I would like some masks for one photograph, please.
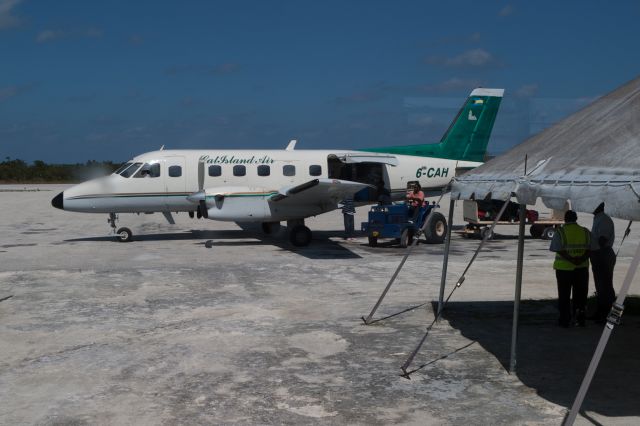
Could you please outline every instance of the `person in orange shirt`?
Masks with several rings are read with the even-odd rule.
[[[420,207],[422,207],[424,200],[424,194],[419,183],[417,181],[412,188],[407,192],[406,197],[407,203],[410,207],[410,214],[414,219],[418,212]]]

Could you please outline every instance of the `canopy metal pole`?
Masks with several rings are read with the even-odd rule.
[[[620,291],[607,319],[605,327],[588,368],[570,412],[565,421],[564,425],[569,426],[573,425],[580,409],[608,341],[615,325],[619,325],[624,309],[624,302],[635,274],[640,263],[640,243],[637,248],[624,280]]]
[[[515,291],[513,311],[512,333],[510,359],[509,372],[513,374],[516,370],[517,354],[517,344],[519,317],[519,310],[521,297],[521,293],[523,269],[524,240],[526,213],[526,204],[520,204],[519,221],[519,233],[518,242],[517,261],[516,276]]]
[[[445,290],[448,264],[450,249],[451,237],[453,221],[453,217],[455,205],[455,201],[452,197],[450,201],[448,220],[448,225],[446,238],[444,252],[441,280],[439,294],[437,313],[438,319],[442,310]]]

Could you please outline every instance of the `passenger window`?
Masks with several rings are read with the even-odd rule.
[[[123,170],[123,171],[119,174],[125,178],[128,178],[134,174],[142,164],[143,163],[134,163],[129,167]]]
[[[322,175],[322,167],[319,165],[311,165],[309,168],[309,172],[310,176],[318,176]]]
[[[214,177],[222,176],[221,175],[222,173],[221,172],[222,170],[220,165],[211,165],[210,167],[209,165],[208,172],[209,176]]]
[[[245,176],[246,174],[246,167],[243,165],[237,165],[233,167],[233,175],[236,176]]]
[[[170,166],[168,170],[168,173],[170,177],[180,177],[182,174],[182,170],[181,166],[173,165],[175,166]]]
[[[293,165],[286,165],[284,166],[283,167],[283,175],[286,176],[295,176],[295,166]]]
[[[270,174],[270,166],[266,165],[259,165],[257,169],[258,175],[259,176],[269,176]]]

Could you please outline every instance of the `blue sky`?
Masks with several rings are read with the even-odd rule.
[[[469,1],[443,2],[407,1],[109,1],[0,0],[0,156],[52,162],[82,162],[90,159],[123,161],[132,156],[164,145],[168,148],[284,148],[289,139],[298,138],[298,148],[353,148],[437,142],[472,87],[505,87],[506,94],[489,149],[494,153],[501,152],[637,75],[639,66],[637,23],[640,19],[640,1],[562,1],[511,2]]]

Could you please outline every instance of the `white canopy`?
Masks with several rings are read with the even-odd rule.
[[[509,151],[462,176],[455,178],[452,184],[452,198],[457,199],[507,199],[513,192],[520,203],[534,204],[539,197],[548,208],[561,209],[565,206],[577,211],[590,213],[602,202],[606,202],[606,210],[611,216],[631,220],[640,220],[640,76],[546,130],[520,144]],[[528,160],[525,175],[525,156]]]

